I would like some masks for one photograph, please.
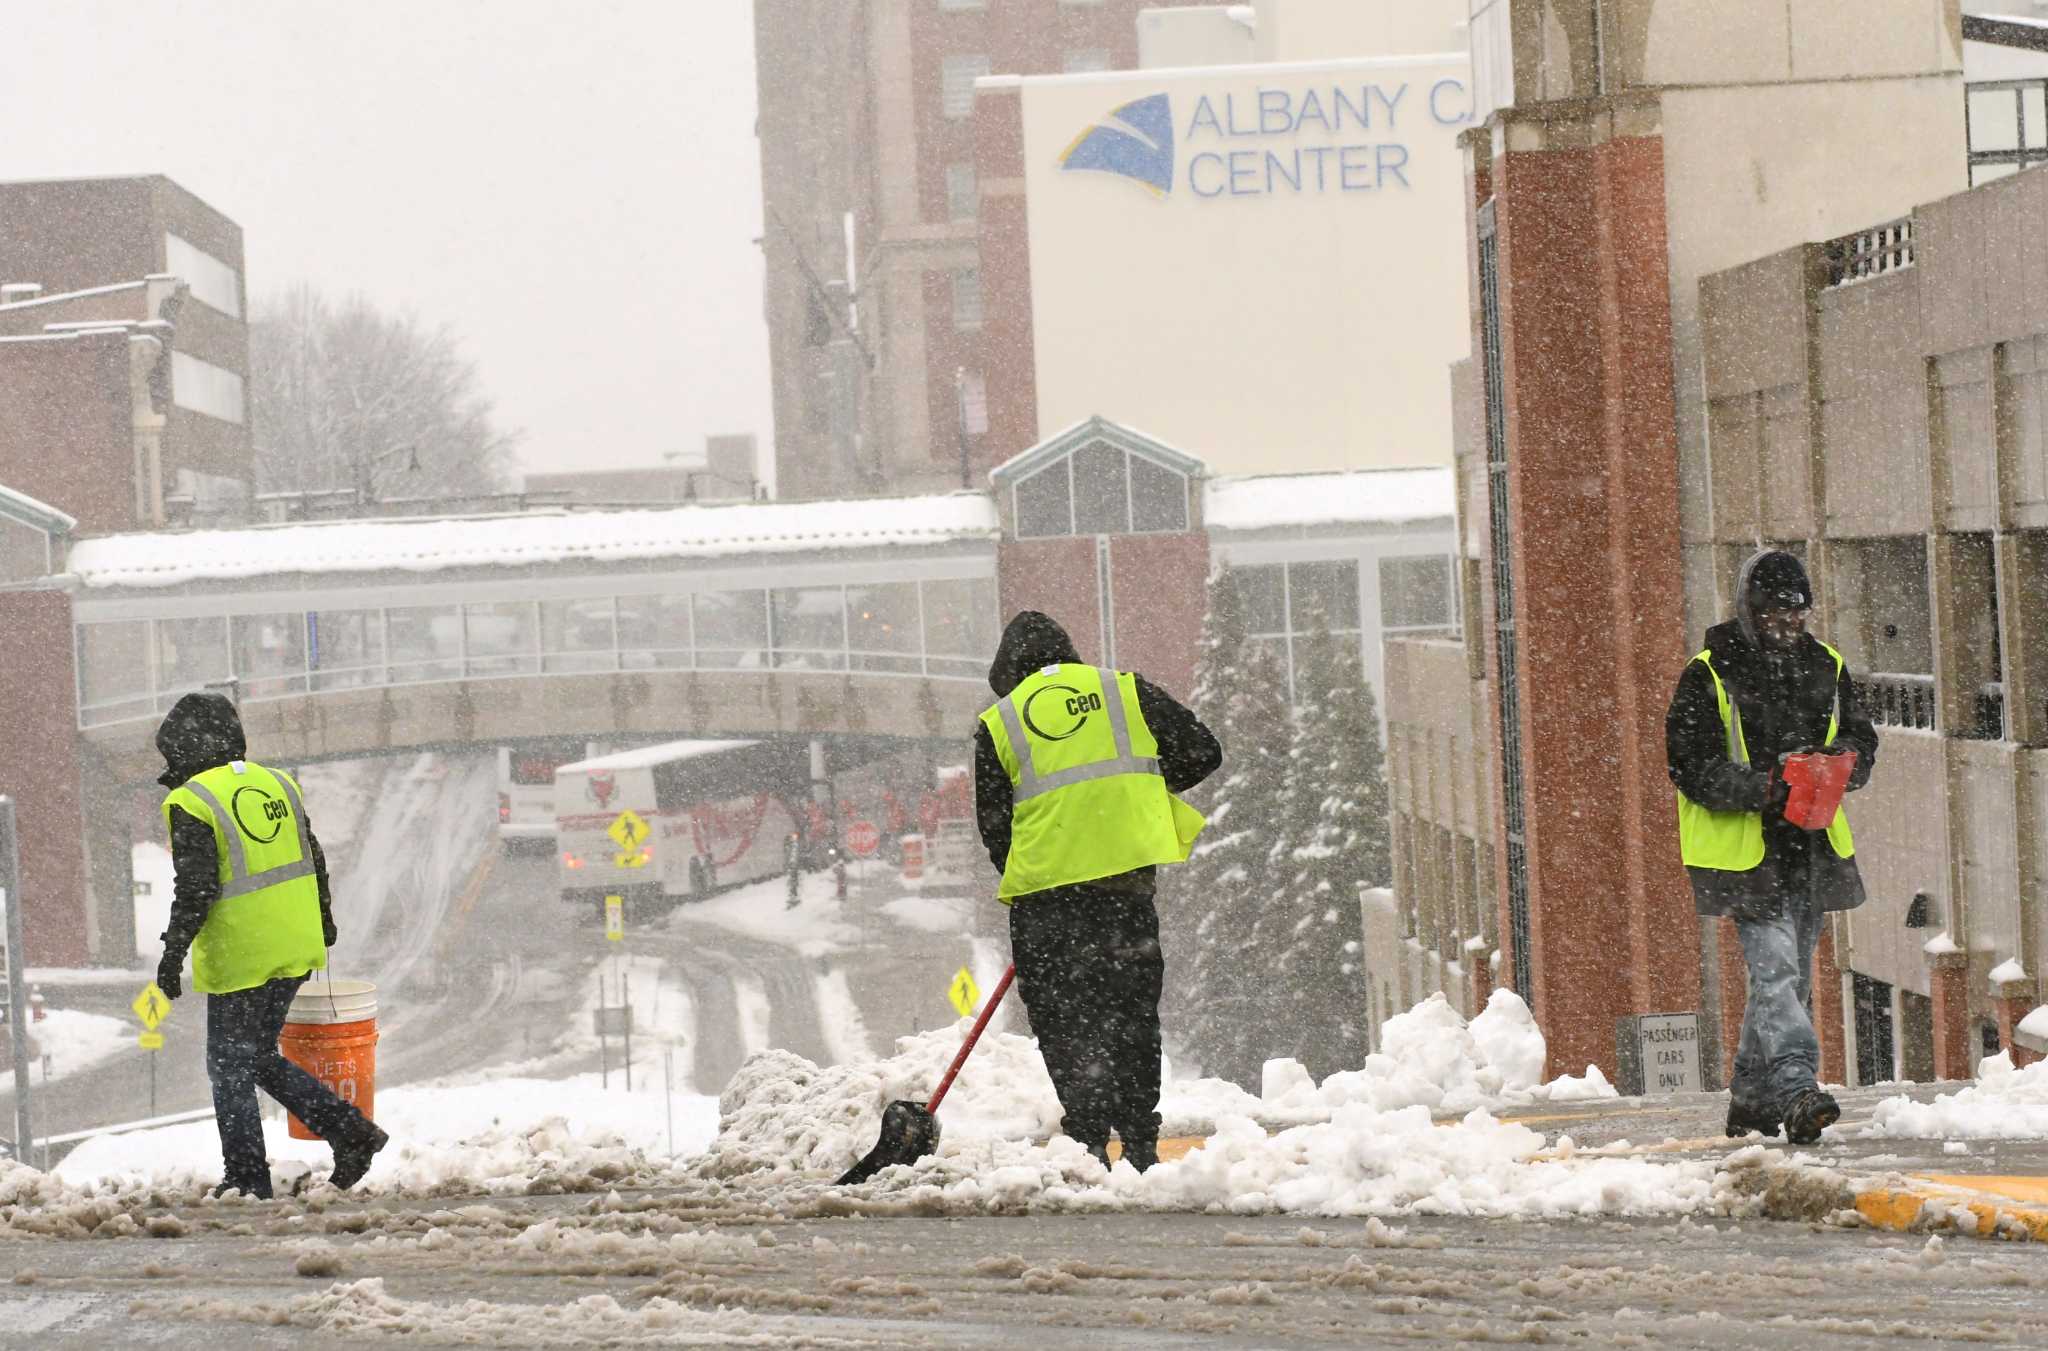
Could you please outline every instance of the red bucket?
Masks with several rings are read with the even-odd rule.
[[[1804,830],[1822,830],[1833,823],[1857,760],[1857,753],[1851,749],[1838,752],[1803,752],[1786,757],[1781,774],[1790,789],[1784,809],[1785,819]]]

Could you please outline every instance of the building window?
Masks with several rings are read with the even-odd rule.
[[[237,271],[226,263],[178,236],[167,233],[165,237],[165,270],[188,283],[192,296],[223,314],[238,318],[242,315],[241,280]]]
[[[1358,562],[1352,558],[1236,567],[1231,570],[1245,618],[1247,635],[1256,645],[1270,652],[1288,674],[1290,695],[1293,687],[1296,647],[1315,627],[1315,618],[1320,612],[1333,635],[1361,644]]]
[[[1110,54],[1106,48],[1090,48],[1069,51],[1064,54],[1062,68],[1065,73],[1078,73],[1106,71],[1111,68]]]
[[[970,221],[976,218],[978,211],[978,192],[975,166],[971,163],[952,163],[946,167],[946,183],[949,217],[952,221]]]
[[[1384,631],[1449,627],[1454,621],[1450,558],[1441,555],[1383,558],[1379,564],[1381,599],[1381,624]]]
[[[241,376],[179,351],[172,353],[172,382],[174,402],[179,406],[229,423],[240,424],[245,421],[244,384]]]
[[[986,386],[983,374],[976,371],[967,371],[962,374],[960,386],[960,410],[961,428],[967,435],[976,436],[986,434],[988,430],[988,416]]]
[[[1015,507],[1017,531],[1020,538],[1063,536],[1073,533],[1069,463],[1061,460],[1019,482],[1015,489]]]
[[[985,9],[987,0],[939,0],[939,8],[943,11],[976,11]]]
[[[989,58],[984,55],[956,55],[944,57],[942,68],[943,114],[948,119],[961,119],[971,115],[974,99],[974,80],[992,73]]]
[[[1018,483],[1015,489],[1017,532],[1020,537],[1181,532],[1188,527],[1188,481],[1185,475],[1139,455],[1097,440]]]
[[[952,319],[955,329],[963,331],[978,331],[983,325],[983,298],[979,269],[956,269],[952,274]]]

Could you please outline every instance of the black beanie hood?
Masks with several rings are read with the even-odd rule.
[[[1007,696],[1030,671],[1047,665],[1080,662],[1081,658],[1071,638],[1058,622],[1038,611],[1025,610],[1019,612],[1006,626],[988,675],[989,686],[998,697]]]
[[[234,704],[224,695],[211,692],[196,692],[183,695],[168,713],[156,733],[155,743],[168,768],[158,781],[165,788],[176,788],[203,770],[246,757],[245,733]]]
[[[1737,617],[1745,638],[1754,645],[1758,642],[1755,620],[1756,614],[1766,610],[1812,606],[1813,592],[1807,572],[1797,556],[1783,550],[1765,549],[1751,556],[1744,564],[1739,575],[1736,602]]]

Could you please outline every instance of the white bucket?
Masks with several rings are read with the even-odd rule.
[[[375,1018],[378,1010],[375,985],[371,982],[354,980],[329,980],[317,973],[301,986],[291,1004],[285,1021],[292,1024],[326,1025],[358,1022]]]

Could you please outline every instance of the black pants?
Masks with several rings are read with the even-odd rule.
[[[259,1087],[330,1144],[351,1144],[364,1139],[372,1128],[366,1117],[280,1053],[278,1043],[292,999],[307,976],[284,977],[250,989],[207,996],[207,1062],[223,1156],[223,1182],[262,1197],[270,1194],[269,1166],[255,1090]]]
[[[1018,989],[1064,1112],[1063,1132],[1084,1144],[1106,1144],[1113,1129],[1125,1143],[1156,1141],[1160,1125],[1161,1036],[1158,1009],[1164,973],[1153,897],[1078,885],[1019,898],[1011,910],[1010,927]]]

